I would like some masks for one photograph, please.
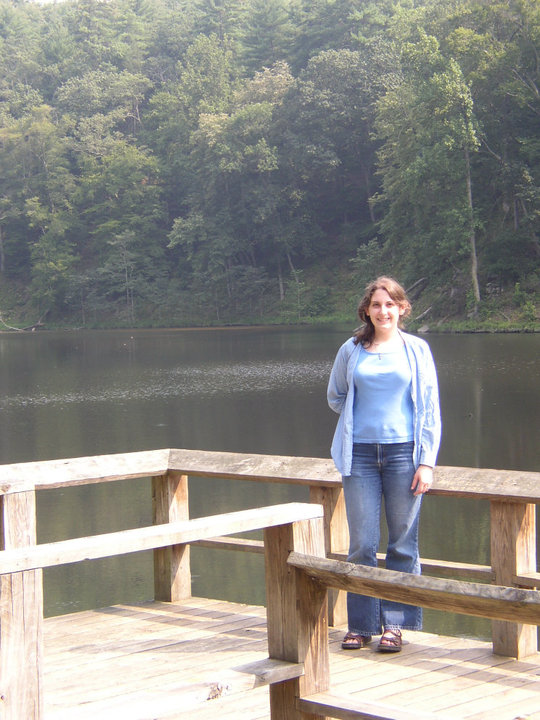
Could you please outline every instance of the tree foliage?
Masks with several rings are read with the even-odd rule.
[[[331,290],[312,280],[348,276],[362,284],[376,271],[396,273],[407,286],[417,282],[441,297],[458,297],[455,312],[479,312],[490,294],[519,286],[521,292],[537,288],[540,263],[540,9],[536,0],[383,0],[153,0],[69,0],[51,5],[0,0],[0,281],[25,288],[37,311],[60,323],[214,323],[250,321],[266,317],[293,319],[333,313]]]

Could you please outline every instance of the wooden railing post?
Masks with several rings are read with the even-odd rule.
[[[339,487],[312,486],[310,488],[310,502],[322,505],[324,510],[324,532],[326,557],[332,553],[348,553],[349,541],[349,536],[343,489]],[[334,589],[328,589],[329,625],[336,627],[346,624],[347,620],[346,592]]]
[[[516,574],[536,571],[536,536],[535,505],[531,504],[491,501],[491,560],[496,584],[504,586],[514,586]],[[522,658],[537,652],[537,630],[536,626],[500,621],[492,621],[493,652],[499,655]]]
[[[156,600],[171,602],[177,601],[191,597],[190,545],[175,545],[170,547],[154,550],[154,595]],[[153,520],[154,524],[162,524],[189,519],[188,490],[188,477],[174,471],[170,471],[163,476],[152,478]]]
[[[41,570],[32,570],[0,576],[0,717],[4,720],[41,720],[43,713],[42,684],[42,665],[43,591]],[[36,545],[36,513],[35,490],[17,493],[7,494],[0,497],[0,550]]]
[[[296,699],[301,696],[329,689],[329,663],[327,609],[327,592],[325,586],[310,579],[300,571],[286,566],[289,552],[302,547],[304,553],[324,557],[324,542],[323,517],[265,529],[264,536],[266,571],[267,621],[269,658],[304,664],[304,673],[302,677],[276,683],[270,686],[270,707],[272,720],[308,720],[317,716],[304,713],[296,709]]]

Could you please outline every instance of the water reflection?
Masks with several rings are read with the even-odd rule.
[[[325,395],[327,379],[336,350],[348,334],[345,328],[273,328],[224,330],[0,334],[0,455],[3,463],[173,447],[271,454],[327,457],[336,417],[327,407]],[[443,436],[439,464],[539,470],[538,409],[540,402],[540,336],[531,335],[491,336],[428,336],[438,367],[443,417]],[[147,480],[40,493],[38,500],[40,542],[133,527],[150,523],[150,486]],[[143,554],[56,569],[45,573],[47,614],[152,597],[151,554]],[[423,511],[420,548],[424,557],[489,564],[489,506],[485,503],[427,496]],[[242,553],[220,553],[194,548],[194,592],[250,602],[264,601],[262,558]],[[199,479],[189,489],[192,516],[307,498],[307,490],[274,485]],[[489,634],[489,625],[461,616],[426,613],[427,628],[457,634]]]
[[[47,389],[41,385],[38,392],[30,394],[5,395],[0,401],[0,409],[45,405],[63,405],[73,403],[115,402],[135,399],[140,401],[194,396],[198,397],[219,396],[250,392],[261,393],[270,392],[293,385],[297,387],[312,386],[314,382],[322,382],[329,374],[329,362],[276,362],[253,362],[249,364],[220,364],[201,366],[180,366],[169,370],[161,369],[138,373],[133,381],[128,380],[124,371],[109,375],[106,383],[73,391]]]

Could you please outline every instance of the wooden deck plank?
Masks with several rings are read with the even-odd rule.
[[[190,713],[189,720],[238,720],[241,718],[252,720],[269,720],[269,710],[268,687],[258,687],[238,698],[234,697],[234,702],[227,696],[222,697],[204,705]],[[167,720],[185,720],[185,715],[179,714],[166,719]]]
[[[390,697],[395,701],[400,700],[404,707],[414,706],[420,701],[427,704],[435,709],[444,709],[456,707],[456,692],[463,699],[460,704],[471,701],[470,692],[471,687],[478,689],[483,688],[484,694],[487,681],[492,683],[493,677],[489,672],[483,671],[474,672],[469,659],[461,662],[456,657],[456,664],[445,668],[442,672],[438,670],[423,677],[423,681],[420,687],[409,688],[401,687],[401,692],[397,692]]]
[[[482,705],[480,711],[477,706],[475,711],[470,713],[468,708],[464,708],[465,714],[459,716],[460,708],[457,709],[458,717],[466,718],[466,720],[491,720],[494,718],[506,718],[509,720],[540,720],[538,689],[537,691],[526,696],[518,696],[514,691],[501,705],[500,702],[494,706],[490,702],[490,698],[486,696],[486,704]]]
[[[412,687],[418,689],[432,682],[437,682],[441,673],[467,658],[484,657],[486,653],[485,648],[470,648],[463,650],[459,639],[454,638],[442,639],[435,636],[431,646],[413,642],[404,645],[402,653],[398,655],[386,655],[375,652],[375,647],[361,658],[360,680],[356,684],[355,691],[362,694],[366,699],[376,699],[382,693],[389,696],[396,692],[406,691]],[[332,677],[332,684],[339,685],[342,680],[334,671]],[[343,682],[347,685],[347,674]]]
[[[489,683],[490,691],[489,699],[493,707],[500,705],[504,697],[504,693],[511,689],[522,691],[536,691],[540,703],[540,677],[537,669],[532,665],[525,669],[519,670],[515,662],[508,659],[497,665],[473,667],[472,672],[457,676],[449,681],[431,686],[430,691],[423,696],[432,709],[443,709],[451,707],[457,708],[455,693],[459,692],[460,703],[464,718],[473,708],[473,703],[480,700],[485,708],[486,702],[485,693],[486,683]]]
[[[266,640],[264,610],[260,608],[256,613],[249,612],[249,606],[237,606],[238,614],[224,613],[222,607],[217,613],[214,606],[213,613],[202,615],[203,623],[194,627],[185,625],[181,622],[151,623],[136,610],[137,626],[122,627],[120,632],[110,625],[114,617],[106,616],[107,623],[105,635],[95,627],[90,629],[90,642],[81,641],[76,645],[66,644],[65,657],[55,661],[56,672],[64,673],[64,681],[60,677],[56,685],[56,697],[62,694],[65,702],[69,695],[76,699],[80,682],[73,682],[74,674],[84,678],[85,692],[95,700],[99,695],[122,692],[128,694],[132,687],[144,683],[149,686],[166,682],[168,676],[190,675],[193,687],[207,679],[200,680],[202,672],[216,676],[216,659],[227,653],[233,646],[235,660],[247,662],[266,657],[266,648],[262,646]],[[254,644],[260,647],[258,659],[254,657]],[[74,663],[77,669],[71,673],[65,673]],[[107,680],[114,674],[116,679],[113,685]],[[246,679],[246,685],[254,683],[251,676]],[[197,658],[194,672],[193,657]],[[96,658],[100,662],[96,668]]]
[[[244,665],[267,658],[265,608],[194,598],[180,603],[149,603],[126,605],[46,619],[44,624],[45,644],[45,720],[89,720],[98,717],[103,720],[178,720],[187,716],[192,720],[269,720],[268,688],[259,685],[256,676],[244,673]],[[441,637],[430,633],[407,632],[403,653],[387,655],[376,652],[376,640],[362,651],[341,650],[342,628],[330,628],[331,694],[346,694],[359,701],[397,705],[410,712],[430,710],[437,718],[466,718],[472,720],[513,720],[521,715],[540,720],[540,656],[521,662],[491,654],[491,644],[477,640]]]
[[[206,604],[199,608],[189,607],[182,610],[178,609],[173,612],[162,602],[163,607],[158,609],[150,605],[146,606],[138,605],[127,608],[106,608],[94,611],[90,614],[84,613],[81,624],[77,615],[77,623],[70,635],[84,641],[85,637],[94,635],[96,626],[103,628],[108,627],[110,631],[119,636],[123,633],[129,633],[135,625],[139,632],[157,632],[160,627],[167,633],[168,626],[181,624],[183,629],[194,627],[203,628],[207,625],[215,624],[220,618],[227,621],[231,619],[230,605],[223,603]],[[246,614],[252,617],[260,617],[263,622],[265,621],[264,609],[253,606],[242,605],[242,614]],[[60,634],[66,621],[62,622],[50,627],[57,627]],[[64,650],[64,641],[59,645]]]
[[[265,639],[265,620],[252,615],[242,615],[234,618],[230,616],[209,619],[198,625],[169,624],[149,627],[148,625],[123,627],[120,633],[108,624],[106,635],[101,624],[89,629],[89,633],[75,642],[61,648],[55,648],[50,657],[58,657],[56,663],[58,668],[71,665],[75,656],[80,665],[94,662],[93,658],[99,654],[100,662],[111,661],[116,657],[146,653],[166,652],[170,649],[181,650],[183,646],[190,645],[189,652],[199,652],[203,657],[205,648],[212,647],[216,650],[220,643],[219,639],[225,635],[233,636],[239,644],[242,641],[252,642],[258,640],[257,631]]]

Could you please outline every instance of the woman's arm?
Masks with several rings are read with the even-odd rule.
[[[342,412],[346,398],[348,389],[347,370],[348,362],[350,355],[350,348],[346,342],[339,350],[336,356],[330,376],[327,391],[327,399],[330,408],[338,414]]]
[[[427,343],[423,343],[420,371],[418,376],[419,392],[422,408],[420,443],[419,465],[431,468],[435,466],[441,438],[441,420],[437,374],[435,365],[431,351]]]

